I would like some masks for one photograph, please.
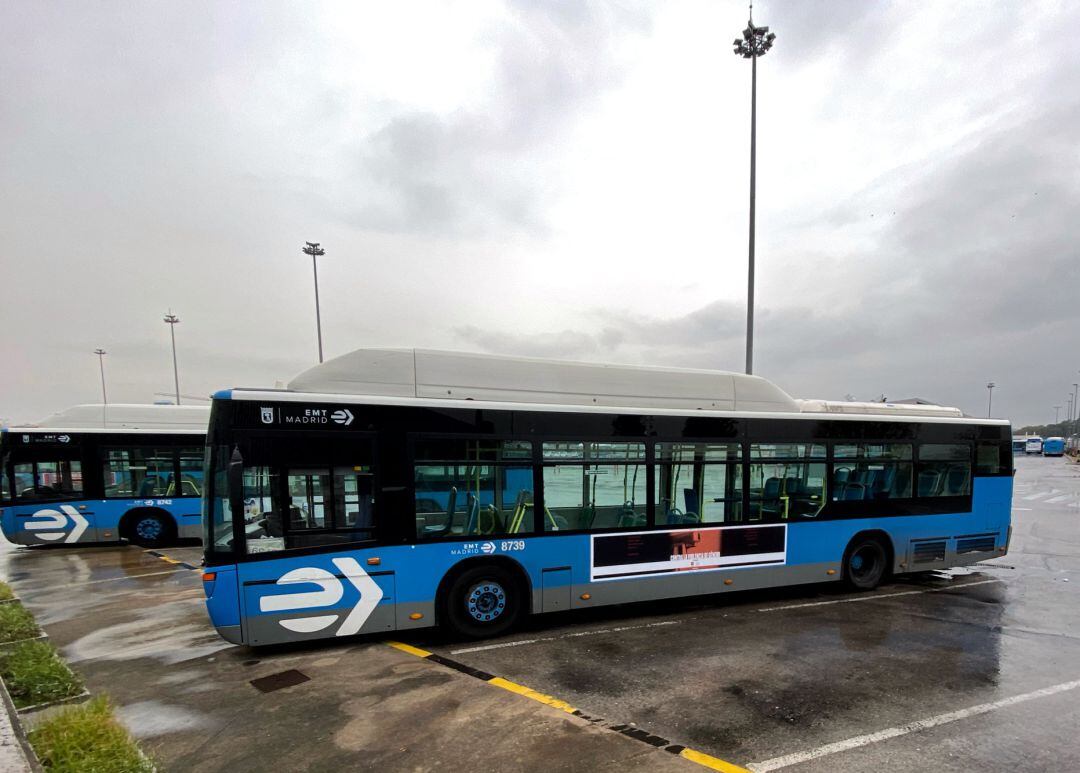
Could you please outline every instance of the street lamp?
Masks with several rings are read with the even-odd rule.
[[[93,353],[99,357],[99,364],[101,377],[101,381],[103,401],[103,405],[107,405],[107,398],[105,377],[104,373],[103,358],[107,353],[104,349],[98,347]]]
[[[753,335],[755,260],[756,136],[756,62],[758,57],[762,56],[770,50],[776,37],[775,33],[770,33],[768,27],[756,27],[752,21],[752,2],[748,26],[742,33],[742,37],[734,40],[734,54],[752,61],[751,137],[750,166],[749,240],[748,254],[748,292],[746,354],[746,374],[753,374]]]
[[[325,254],[325,250],[320,247],[320,243],[305,242],[306,247],[302,248],[302,252],[312,257],[314,277],[317,327],[319,362],[323,363],[323,349],[321,333],[321,318],[319,300],[317,269],[316,257],[321,256]]]
[[[1080,417],[1080,410],[1077,410],[1078,406],[1077,399],[1077,392],[1078,384],[1073,382],[1074,392],[1073,390],[1072,410],[1070,413],[1070,418],[1073,419]],[[1073,415],[1075,412],[1076,416]]]
[[[1055,411],[1055,424],[1059,424],[1059,412],[1061,408],[1061,406],[1053,406]]]
[[[987,382],[988,394],[989,392],[988,405],[988,410],[987,417],[990,418],[991,417],[992,397],[992,389],[996,386],[995,382]]]
[[[180,395],[175,337],[175,325],[179,323],[180,319],[172,313],[170,309],[163,319],[170,326],[170,330],[172,346],[172,351],[174,370],[174,380],[176,399],[176,405],[181,405]]]

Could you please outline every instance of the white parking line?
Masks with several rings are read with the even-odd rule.
[[[1002,582],[996,578],[934,588],[928,588],[890,593],[871,594],[848,598],[803,603],[769,607],[757,608],[757,612],[770,612],[827,605],[871,601],[879,599],[944,591],[991,583]]]
[[[1052,490],[1048,492],[1041,492],[1023,497],[1024,501],[1032,501],[1041,499],[1045,497],[1049,496],[1054,493]]]
[[[1054,497],[1050,499],[1045,500],[1044,504],[1055,504],[1063,502],[1069,500],[1072,496],[1067,494],[1068,495],[1063,495]]]
[[[746,766],[755,773],[766,773],[833,754],[853,749],[990,712],[994,710],[1053,695],[1080,687],[1080,680],[1074,680],[1027,693],[946,713],[868,734],[829,744],[813,749],[774,758]]]
[[[559,636],[543,637],[535,639],[521,640],[458,649],[450,651],[452,655],[490,650],[527,645],[543,642],[582,637],[607,633],[616,633],[631,630],[682,624],[683,620],[675,620],[673,621],[662,621],[639,625],[608,628],[568,633]]]

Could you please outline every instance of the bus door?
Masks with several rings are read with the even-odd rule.
[[[258,559],[240,562],[238,567],[245,641],[256,646],[300,639],[387,631],[395,629],[395,577],[377,548],[369,547],[375,537],[379,514],[375,512],[373,450],[370,438],[351,438],[347,443],[323,438],[306,437],[282,442],[276,438],[245,450],[243,482],[244,550]],[[338,548],[331,552],[307,553],[306,548]]]

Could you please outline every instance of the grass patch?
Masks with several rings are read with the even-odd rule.
[[[14,597],[13,591],[7,583],[0,581],[0,601],[3,601],[11,599]]]
[[[38,636],[41,632],[32,615],[17,601],[0,605],[0,644]]]
[[[55,649],[51,644],[41,641],[30,641],[16,645],[0,655],[0,671],[16,707],[20,708],[76,696],[83,690],[82,682],[59,657]]]
[[[151,761],[141,755],[136,744],[127,731],[114,717],[111,705],[106,697],[100,696],[84,704],[64,709],[29,733],[29,740],[45,769],[51,773],[83,773],[88,770],[97,773],[152,773],[155,769]]]

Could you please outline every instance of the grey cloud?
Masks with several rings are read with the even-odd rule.
[[[587,104],[596,101],[604,91],[618,84],[624,71],[616,46],[626,36],[648,31],[649,19],[646,11],[596,2],[568,3],[513,2],[510,23],[491,30],[488,42],[497,49],[491,84],[483,84],[485,97],[475,106],[462,107],[448,115],[415,111],[399,114],[344,154],[354,159],[341,218],[358,227],[393,232],[473,235],[500,228],[542,235],[546,232],[544,212],[559,174],[551,154]]]

